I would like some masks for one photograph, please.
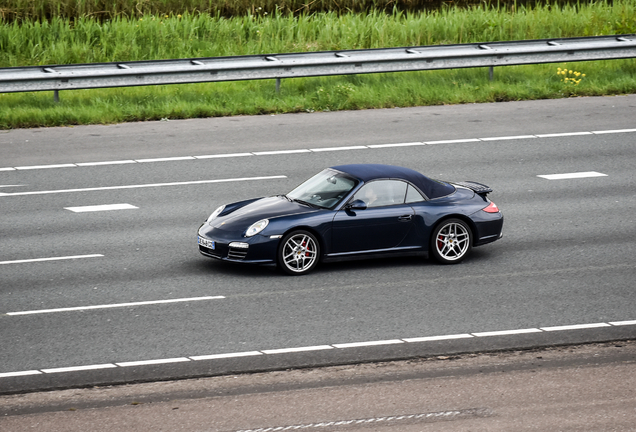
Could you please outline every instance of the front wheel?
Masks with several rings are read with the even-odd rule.
[[[472,233],[470,228],[464,221],[457,219],[449,219],[441,222],[435,229],[431,238],[431,250],[433,255],[440,263],[447,264],[452,264],[461,262],[468,254],[472,248]]]
[[[293,275],[302,275],[307,273],[315,268],[319,260],[320,246],[315,236],[307,231],[298,230],[290,233],[284,237],[279,248],[278,255],[278,264],[281,269],[288,274]]]

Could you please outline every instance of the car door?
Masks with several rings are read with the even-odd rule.
[[[398,247],[413,228],[413,218],[415,213],[412,207],[405,203],[407,183],[397,180],[377,180],[366,184],[351,198],[350,203],[357,200],[362,201],[367,208],[344,209],[337,212],[333,220],[332,233],[332,248],[331,253],[335,254],[385,250]]]

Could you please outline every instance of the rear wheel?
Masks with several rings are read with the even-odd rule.
[[[319,259],[320,247],[316,237],[308,231],[298,230],[290,233],[284,237],[279,248],[278,255],[278,264],[281,269],[288,274],[293,275],[302,275],[307,273],[314,269],[318,263]]]
[[[449,219],[441,222],[435,229],[431,238],[431,250],[433,255],[440,263],[447,264],[452,264],[461,262],[468,254],[472,248],[472,233],[470,227],[463,221],[459,219]]]

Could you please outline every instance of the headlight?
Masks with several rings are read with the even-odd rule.
[[[218,207],[208,218],[206,222],[210,222],[211,221],[215,218],[225,209],[225,205],[221,205],[223,206]]]
[[[265,229],[269,223],[269,219],[264,219],[256,222],[250,226],[247,230],[245,234],[245,237],[251,237],[259,233]]]

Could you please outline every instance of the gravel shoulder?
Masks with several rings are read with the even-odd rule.
[[[441,431],[510,430],[621,430],[636,430],[636,341],[627,341],[530,350],[434,357],[407,361],[364,364],[214,377],[188,380],[10,395],[0,397],[0,429],[4,431],[24,431],[36,428],[49,431],[150,431],[167,430],[216,431],[261,430],[265,428],[324,430],[437,430]]]

